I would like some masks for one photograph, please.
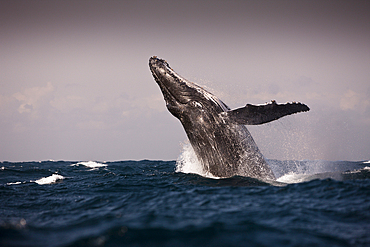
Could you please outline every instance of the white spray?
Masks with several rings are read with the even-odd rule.
[[[211,178],[217,178],[210,173],[204,170],[202,165],[200,161],[198,159],[194,150],[189,142],[190,141],[186,141],[182,143],[182,151],[176,162],[176,172],[189,173],[201,175],[201,176]]]

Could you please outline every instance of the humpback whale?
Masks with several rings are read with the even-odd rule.
[[[167,108],[172,115],[179,119],[196,154],[204,170],[214,176],[223,178],[235,176],[244,176],[267,180],[275,180],[275,176],[263,156],[245,125],[254,125],[263,124],[294,113],[309,111],[309,107],[304,104],[295,102],[283,104],[278,104],[274,101],[264,105],[255,105],[247,104],[246,106],[232,110],[223,102],[217,97],[203,88],[184,78],[174,71],[166,61],[155,56],[149,58],[149,65],[152,75],[162,91]]]

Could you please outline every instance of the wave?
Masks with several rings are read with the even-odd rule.
[[[7,185],[15,185],[22,184],[22,182],[9,182],[11,183],[7,183]]]
[[[39,179],[34,181],[35,180],[31,180],[28,182],[35,183],[36,183],[40,185],[51,184],[56,183],[57,181],[65,179],[66,178],[61,175],[57,174],[52,174],[51,176],[45,177]],[[10,182],[6,184],[9,185],[17,185],[27,183],[25,180],[25,182],[21,182],[19,181],[17,182]]]
[[[94,169],[102,167],[106,167],[109,165],[105,164],[104,164],[92,161],[89,161],[85,162],[79,162],[75,164],[70,165],[73,166],[78,166],[82,165],[86,167],[88,167]]]
[[[55,183],[59,180],[63,180],[65,178],[61,175],[57,174],[55,174],[51,175],[52,176],[42,178],[35,181],[30,181],[33,182],[34,182],[40,185],[50,184]]]

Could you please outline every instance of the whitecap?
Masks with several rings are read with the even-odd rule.
[[[21,182],[17,182],[11,183],[12,182],[6,184],[9,185],[15,185],[23,183]]]
[[[87,167],[95,169],[93,168],[97,168],[109,166],[106,164],[104,164],[92,161],[89,161],[85,162],[81,162],[74,164],[70,165],[73,166],[77,166],[82,165]]]
[[[370,167],[366,166],[360,169],[358,169],[351,171],[347,171],[343,173],[347,174],[351,174],[360,173],[365,170],[370,170]]]
[[[365,164],[370,164],[370,160],[368,161],[362,162]]]
[[[33,182],[34,182],[40,185],[49,184],[51,184],[57,182],[59,180],[63,180],[64,178],[64,177],[58,174],[54,174],[48,177],[42,178],[35,181],[30,181]]]

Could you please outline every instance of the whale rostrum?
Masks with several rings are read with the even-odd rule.
[[[198,159],[206,172],[221,178],[236,176],[244,176],[267,180],[275,180],[275,176],[263,156],[245,125],[255,125],[267,123],[288,115],[300,112],[309,111],[309,107],[304,104],[295,102],[283,104],[278,104],[274,101],[264,105],[255,105],[247,104],[246,106],[232,110],[216,96],[192,82],[182,77],[173,70],[165,60],[152,56],[149,61],[149,66],[153,76],[161,90],[168,109],[172,115],[179,119],[195,152]]]

